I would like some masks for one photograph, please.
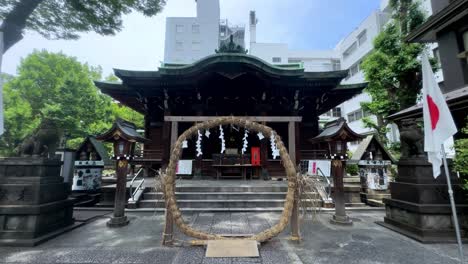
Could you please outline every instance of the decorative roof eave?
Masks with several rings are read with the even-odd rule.
[[[106,150],[102,142],[98,141],[95,136],[90,135],[86,137],[77,149],[76,152],[77,152],[83,149],[87,143],[88,142],[90,142],[98,154],[101,158],[105,165],[111,165],[112,163]]]
[[[458,110],[467,109],[468,112],[468,86],[464,87],[445,94],[444,95],[447,103],[451,111]],[[415,118],[423,116],[422,109],[422,104],[417,104],[415,105],[396,113],[389,116],[388,119],[393,121],[397,121],[406,118]]]
[[[344,133],[347,135],[346,140],[351,141],[359,140],[365,137],[359,134],[358,134],[351,129],[347,124],[346,120],[343,117],[338,119],[330,122],[325,125],[325,129],[316,137],[308,140],[310,143],[314,144],[324,142],[334,141]],[[345,138],[341,139],[345,141]]]
[[[96,140],[107,141],[113,141],[115,136],[117,136],[131,142],[139,142],[143,143],[151,141],[143,137],[136,131],[136,126],[132,123],[119,118],[118,118],[110,129],[104,133],[96,136]]]
[[[138,93],[135,89],[132,89],[123,84],[119,83],[104,82],[98,81],[94,81],[95,85],[101,90],[101,92],[111,97],[116,100],[121,104],[126,106],[142,114],[145,114],[145,108],[143,104],[139,100],[140,97]]]
[[[345,84],[339,85],[334,89],[332,90],[337,91],[341,91],[348,90],[353,91],[357,90],[360,91],[368,87],[368,83],[357,83],[355,84]]]
[[[378,138],[375,134],[370,134],[372,135],[369,135],[361,142],[356,150],[353,154],[351,159],[349,160],[349,164],[356,164],[361,160],[369,146],[372,141],[375,140],[382,151],[389,157],[391,162],[394,164],[397,163],[395,159],[380,140]]]
[[[407,36],[405,40],[409,42],[436,42],[436,33],[457,21],[468,15],[468,0],[458,0],[450,2],[450,4],[439,12],[430,17],[427,21],[414,30]]]
[[[271,64],[257,57],[248,54],[228,53],[221,53],[217,54],[211,55],[191,64],[180,66],[176,66],[172,65],[168,67],[164,65],[158,69],[161,75],[173,76],[176,75],[178,76],[183,75],[194,75],[204,71],[208,67],[215,64],[230,63],[239,63],[251,66],[256,69],[270,75],[287,76],[293,77],[294,76],[300,76],[304,74],[304,69],[301,67],[297,68],[281,67]]]

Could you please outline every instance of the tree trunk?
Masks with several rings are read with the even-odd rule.
[[[11,47],[22,39],[23,37],[22,33],[25,28],[28,19],[39,4],[45,0],[20,0],[6,16],[0,28],[3,33],[3,45],[4,43],[2,54],[3,54]]]

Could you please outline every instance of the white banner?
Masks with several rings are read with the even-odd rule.
[[[308,167],[307,174],[310,175],[322,175],[322,172],[325,177],[330,177],[331,173],[331,161],[329,160],[308,160]],[[321,172],[318,171],[320,170]]]
[[[192,160],[179,160],[178,165],[177,163],[176,174],[179,175],[191,175],[192,173]]]

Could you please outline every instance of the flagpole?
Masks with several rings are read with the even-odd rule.
[[[456,208],[453,196],[452,184],[451,183],[449,171],[447,163],[446,155],[444,145],[443,143],[441,146],[442,151],[444,167],[447,180],[448,190],[451,205],[453,221],[455,228],[457,239],[458,247],[460,258],[460,263],[464,263],[464,258],[462,244],[460,232],[457,215]]]

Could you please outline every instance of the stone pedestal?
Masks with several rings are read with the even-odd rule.
[[[427,243],[456,242],[455,230],[453,225],[447,185],[443,168],[442,173],[437,179],[433,179],[432,170],[432,165],[427,162],[425,158],[402,159],[398,164],[398,168],[399,174],[396,178],[396,182],[392,182],[390,186],[391,192],[391,199],[383,199],[386,209],[386,216],[382,225],[419,241]],[[462,223],[467,223],[468,206],[465,202],[464,195],[459,184],[459,179],[454,175],[450,175],[453,185],[455,202],[457,206],[457,211],[462,230],[461,229],[462,237],[467,238],[467,232]]]
[[[60,177],[61,163],[60,159],[28,158],[8,158],[4,159],[0,159],[0,245],[23,246],[33,246],[49,238],[60,230],[73,224],[73,199],[68,199],[69,189],[68,184]]]

